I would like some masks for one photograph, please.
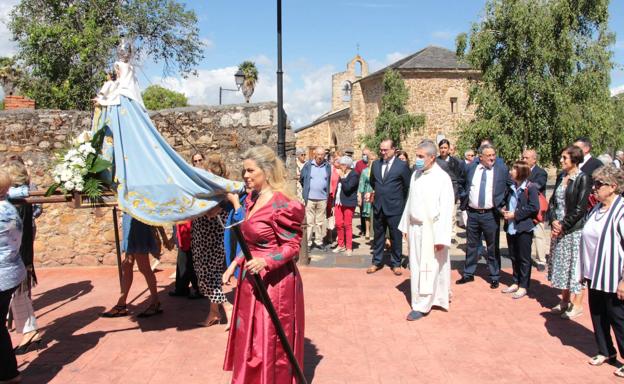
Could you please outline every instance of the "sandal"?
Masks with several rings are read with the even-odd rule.
[[[621,378],[624,378],[624,366],[622,366],[614,371],[614,375],[615,375]]]
[[[128,316],[129,314],[126,305],[116,305],[108,311],[104,312],[100,314],[101,317],[110,318],[114,318]]]
[[[613,361],[618,356],[615,354],[608,356],[609,357],[599,354],[595,356],[594,356],[588,360],[588,363],[593,366],[599,366],[603,364],[608,361]]]
[[[41,334],[37,331],[31,331],[32,335],[24,343],[19,345],[13,350],[16,355],[21,355],[25,354],[29,352],[33,349],[39,350],[42,345]]]
[[[159,302],[155,304],[152,304],[149,306],[143,311],[137,315],[137,317],[144,318],[150,317],[156,315],[161,314],[164,312],[163,311],[160,307],[160,302]]]

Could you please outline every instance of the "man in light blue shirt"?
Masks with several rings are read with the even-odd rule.
[[[300,182],[303,188],[303,193],[302,193],[306,208],[306,219],[307,227],[308,247],[316,246],[321,249],[324,249],[323,240],[326,228],[326,215],[327,203],[329,195],[331,175],[331,168],[329,164],[325,159],[325,150],[321,147],[317,147],[314,151],[314,158],[303,166],[300,177]],[[314,234],[314,240],[311,238]]]

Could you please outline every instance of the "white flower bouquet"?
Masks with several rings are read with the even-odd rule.
[[[89,198],[94,200],[101,198],[104,187],[103,183],[98,176],[99,173],[111,168],[112,163],[97,156],[101,148],[104,137],[104,133],[101,129],[94,136],[88,131],[84,131],[75,138],[70,141],[70,147],[56,154],[57,161],[52,171],[54,182],[47,190],[46,196],[51,195],[59,189],[64,193],[71,193],[76,192],[83,193]]]

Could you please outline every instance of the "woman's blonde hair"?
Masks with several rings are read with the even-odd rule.
[[[228,174],[226,166],[223,157],[218,153],[212,153],[207,156],[205,165],[204,165],[207,170],[216,175],[227,178]]]
[[[265,173],[268,183],[274,191],[280,192],[291,200],[295,198],[295,194],[292,190],[292,187],[287,184],[287,171],[282,160],[278,158],[275,152],[267,146],[263,145],[248,149],[242,156],[243,160],[253,160],[259,168]]]
[[[4,163],[3,165],[5,169],[8,173],[13,182],[13,186],[30,185],[30,177],[27,169],[24,163],[17,160],[11,160]]]
[[[4,169],[0,169],[0,198],[4,198],[12,184],[12,181],[10,176],[8,172]]]

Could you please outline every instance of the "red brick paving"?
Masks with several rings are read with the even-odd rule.
[[[449,312],[435,311],[421,321],[407,323],[404,319],[410,308],[404,292],[409,292],[408,276],[395,277],[387,268],[369,276],[361,269],[334,269],[303,267],[306,310],[306,327],[305,372],[310,382],[325,384],[340,383],[581,383],[624,382],[615,377],[611,366],[591,367],[585,362],[595,349],[588,310],[576,321],[566,321],[548,314],[548,308],[557,302],[555,292],[546,285],[542,274],[535,271],[531,297],[516,301],[490,289],[487,282],[480,277],[472,284],[453,286],[453,302]],[[118,290],[117,271],[112,268],[81,268],[77,269],[41,269],[38,273],[41,284],[34,289],[34,303],[48,346],[18,358],[26,383],[221,383],[229,382],[229,374],[221,370],[227,336],[223,325],[209,328],[197,328],[193,325],[206,317],[209,302],[167,297],[165,292],[171,288],[170,269],[157,273],[165,314],[151,319],[100,319],[97,314],[114,303]],[[130,298],[138,297],[132,304],[141,306],[146,297],[144,280],[138,272]],[[453,279],[460,277],[453,271]]]

